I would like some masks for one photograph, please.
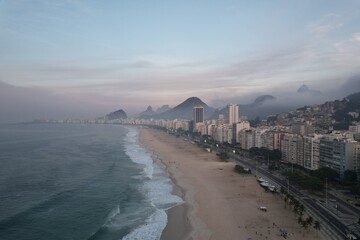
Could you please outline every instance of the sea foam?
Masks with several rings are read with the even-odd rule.
[[[147,153],[146,149],[145,149],[138,144],[138,132],[136,129],[132,128],[126,128],[130,131],[127,134],[126,138],[126,142],[125,146],[126,150],[126,154],[130,157],[132,161],[136,163],[145,165],[143,172],[144,171],[145,176],[151,179],[153,174],[153,161],[150,154]]]
[[[169,177],[161,165],[154,163],[150,153],[142,146],[138,143],[138,131],[132,128],[128,128],[126,148],[126,154],[135,162],[144,165],[144,175],[148,178],[141,187],[141,191],[144,193],[154,210],[152,214],[146,219],[145,223],[132,230],[129,234],[124,237],[123,240],[133,239],[154,240],[160,240],[161,234],[167,223],[167,217],[166,210],[170,208],[183,203],[183,199],[176,195],[172,194],[173,186]]]
[[[165,211],[160,209],[157,209],[146,221],[146,223],[133,230],[133,231],[124,237],[123,240],[151,240],[160,239],[161,235],[162,232],[166,225],[167,221],[167,215]]]

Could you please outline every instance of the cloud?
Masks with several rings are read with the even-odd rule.
[[[345,81],[340,90],[340,91],[344,93],[344,98],[345,96],[346,95],[351,94],[356,92],[360,92],[360,73],[354,75],[347,80]]]
[[[61,93],[57,93],[52,90],[44,88],[35,88],[17,87],[0,81],[0,112],[2,113],[0,116],[0,123],[31,121],[35,119],[55,119],[78,118],[93,118],[101,116],[119,107],[121,103],[120,99],[116,99],[96,94],[70,94],[65,92]]]
[[[310,33],[315,35],[319,37],[320,36],[322,36],[327,33],[331,32],[344,26],[344,23],[339,19],[341,19],[341,15],[333,13],[329,13],[322,16],[316,21],[308,27]]]
[[[360,32],[356,33],[355,32],[352,36],[351,40],[360,42]]]
[[[322,24],[316,25],[311,28],[310,32],[320,34],[329,32],[334,30],[343,26],[343,24],[341,23],[334,23],[332,24]]]

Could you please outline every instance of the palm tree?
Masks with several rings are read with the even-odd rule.
[[[281,185],[280,192],[283,196],[285,192],[285,190],[283,186],[282,186]]]
[[[294,196],[293,195],[289,195],[289,199],[290,201],[289,202],[290,206],[294,205]]]
[[[299,202],[298,200],[295,200],[294,205],[294,210],[295,214],[298,214],[300,209],[299,208],[300,203]]]
[[[301,222],[301,227],[305,229],[305,231],[308,227],[309,226],[307,221],[305,220]],[[303,235],[304,237],[304,233],[303,231]]]
[[[317,236],[318,236],[318,232],[321,228],[320,222],[319,221],[315,221],[313,226],[315,230],[316,228],[317,232]]]
[[[308,226],[312,226],[312,225],[314,221],[313,217],[312,216],[308,216],[306,220],[304,221],[306,221]]]
[[[288,197],[286,195],[284,199],[285,205],[285,209],[288,202]]]
[[[307,221],[309,226],[313,225],[314,220],[312,216],[308,216],[306,220]]]
[[[303,204],[299,203],[299,212],[302,213],[305,211],[305,208]]]
[[[302,216],[299,216],[297,220],[300,225],[301,225],[303,221]]]

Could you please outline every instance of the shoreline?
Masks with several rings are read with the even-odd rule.
[[[161,235],[161,240],[178,240],[185,239],[189,236],[193,229],[193,227],[191,226],[187,216],[188,216],[190,206],[186,202],[184,199],[185,194],[185,190],[180,187],[177,183],[176,179],[171,171],[169,171],[168,167],[158,155],[152,153],[154,160],[162,166],[167,173],[173,185],[172,194],[176,195],[182,198],[184,202],[167,210],[166,211],[168,218],[167,224],[163,231]]]
[[[159,130],[148,128],[139,128],[139,140],[165,167],[174,185],[173,193],[180,196],[186,202],[167,210],[168,222],[160,238],[164,240],[173,239],[281,239],[280,232],[285,229],[289,234],[288,238],[294,240],[307,238],[314,239],[326,239],[321,233],[317,234],[314,229],[302,230],[293,212],[278,195],[267,192],[260,187],[253,175],[242,175],[234,172],[235,163],[222,163],[214,153],[209,153],[197,146]],[[268,212],[260,211],[258,206],[267,206]]]
[[[193,226],[190,224],[189,217],[189,212],[191,207],[185,200],[185,190],[177,182],[177,178],[172,175],[174,175],[173,171],[169,171],[169,167],[159,155],[153,149],[149,148],[148,143],[141,137],[143,128],[138,128],[139,132],[139,141],[145,148],[151,152],[152,157],[156,163],[160,164],[164,169],[168,175],[172,182],[173,188],[171,193],[178,196],[182,198],[184,202],[171,208],[166,211],[168,220],[166,225],[161,235],[161,240],[171,240],[192,239],[188,238],[193,230]]]

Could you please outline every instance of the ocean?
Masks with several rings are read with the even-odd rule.
[[[100,239],[124,240],[133,239],[151,240],[160,239],[161,233],[167,222],[166,210],[184,202],[181,198],[172,194],[172,183],[163,166],[153,162],[152,155],[138,141],[138,129],[116,125],[81,125],[59,124],[13,124],[15,125],[0,125],[0,240],[22,240],[35,239],[39,240],[72,239],[76,240],[87,239],[95,240]]]

